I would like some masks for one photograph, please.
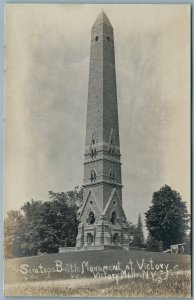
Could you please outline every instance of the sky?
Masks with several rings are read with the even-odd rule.
[[[48,200],[48,191],[61,192],[71,190],[83,184],[83,171],[89,67],[91,28],[99,12],[104,9],[114,29],[114,36],[118,102],[123,191],[123,206],[128,220],[136,224],[139,212],[145,220],[145,214],[151,204],[153,192],[158,190],[166,183],[181,194],[183,200],[190,206],[190,5],[160,4],[151,5],[129,4],[125,5],[51,4],[6,4],[5,19],[5,94],[4,117],[5,138],[4,159],[4,211],[18,209],[28,200]]]

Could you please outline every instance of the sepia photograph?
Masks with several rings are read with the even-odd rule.
[[[70,4],[10,3],[5,5],[4,18],[4,236],[4,296],[63,297],[178,298],[191,298],[191,292],[191,148],[191,4]]]

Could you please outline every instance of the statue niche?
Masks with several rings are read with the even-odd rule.
[[[113,225],[116,225],[117,223],[117,215],[115,211],[113,211],[111,215],[111,216],[110,220]]]
[[[87,221],[88,225],[91,225],[95,223],[95,216],[93,212],[91,210],[90,213],[89,213]]]

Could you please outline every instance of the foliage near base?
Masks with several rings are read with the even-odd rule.
[[[10,258],[35,255],[40,252],[52,253],[56,253],[59,251],[59,247],[68,246],[75,246],[78,226],[77,213],[82,203],[82,189],[81,190],[70,191],[66,193],[62,192],[62,193],[49,192],[50,201],[38,201],[32,200],[25,203],[19,211],[9,211],[5,220],[4,227],[4,237],[5,257]]]

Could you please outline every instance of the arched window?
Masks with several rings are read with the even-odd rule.
[[[108,151],[109,149],[109,154],[113,156],[115,155],[115,143],[114,138],[113,129],[111,129],[109,140],[109,144]]]
[[[111,181],[114,181],[115,177],[115,175],[112,169],[111,171],[110,169],[109,178]]]
[[[96,173],[93,169],[91,172],[90,178],[91,182],[95,182],[96,180]]]
[[[110,41],[110,37],[108,36],[107,35],[107,40]]]
[[[96,36],[95,39],[95,41],[98,41],[98,36]]]
[[[91,159],[96,158],[97,155],[96,144],[95,132],[93,132],[92,135],[90,147],[90,155]]]
[[[92,149],[91,148],[91,152],[90,155],[92,159],[96,157],[97,153],[96,148]]]
[[[117,223],[117,215],[115,211],[113,211],[111,215],[111,219],[110,220],[113,225],[116,225]]]
[[[93,212],[91,210],[88,216],[87,222],[90,226],[91,225],[95,223],[95,216]]]

